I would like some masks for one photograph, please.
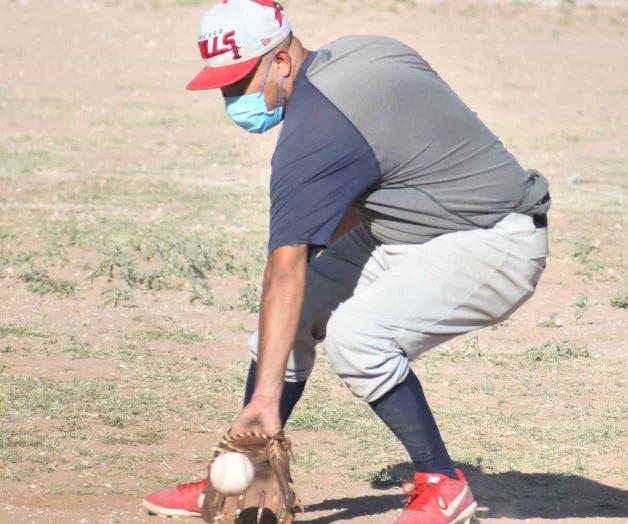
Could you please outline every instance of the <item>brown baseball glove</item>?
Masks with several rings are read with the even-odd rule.
[[[263,433],[250,432],[231,435],[225,435],[216,448],[208,468],[211,472],[211,466],[216,457],[225,452],[238,452],[246,454],[251,460],[255,468],[254,480],[246,492],[237,496],[225,496],[214,489],[208,476],[208,489],[202,505],[202,515],[205,522],[216,524],[290,524],[294,522],[294,515],[297,508],[302,507],[295,492],[289,469],[291,450],[291,442],[280,432],[271,437]]]

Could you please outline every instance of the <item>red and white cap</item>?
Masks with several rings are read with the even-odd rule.
[[[190,90],[212,89],[230,85],[242,79],[257,66],[262,56],[280,44],[288,37],[292,30],[280,3],[270,0],[224,0],[211,9],[203,16],[200,28],[198,43],[205,66],[201,71],[186,87]]]

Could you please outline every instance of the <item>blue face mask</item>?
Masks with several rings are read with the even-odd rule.
[[[264,92],[272,63],[272,61],[267,70],[263,86],[261,92],[234,97],[225,97],[226,110],[231,119],[239,126],[252,133],[262,133],[268,130],[282,122],[284,117],[284,110],[283,103],[285,95],[285,77],[281,83],[278,107],[270,112],[268,109],[264,97]]]

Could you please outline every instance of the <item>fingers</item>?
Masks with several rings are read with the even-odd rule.
[[[225,496],[214,490],[210,486],[203,502],[202,511],[203,521],[214,524],[223,522],[220,516],[224,514],[226,498]]]

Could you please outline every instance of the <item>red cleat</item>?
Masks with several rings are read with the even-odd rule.
[[[146,497],[143,501],[143,505],[149,512],[160,515],[177,517],[178,516],[201,517],[201,508],[207,487],[207,479],[198,481],[186,483],[168,487],[153,493]]]
[[[445,475],[434,473],[415,473],[414,482],[407,482],[402,485],[402,489],[409,497],[407,504],[401,516],[397,519],[395,524],[469,524],[474,515],[477,505],[461,471],[456,469],[458,480],[452,479]]]

